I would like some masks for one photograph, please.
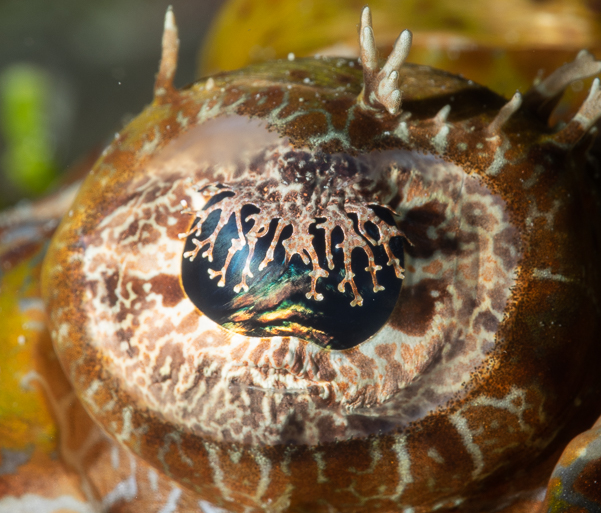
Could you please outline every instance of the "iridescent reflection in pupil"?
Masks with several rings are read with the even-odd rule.
[[[384,290],[375,291],[371,275],[365,268],[369,266],[367,254],[359,248],[353,249],[351,265],[355,284],[363,301],[361,306],[352,306],[354,295],[349,284],[340,292],[340,285],[345,276],[345,270],[343,250],[337,246],[344,240],[342,229],[336,227],[331,233],[331,249],[334,267],[330,270],[326,257],[325,231],[318,228],[320,220],[308,227],[313,239],[312,243],[322,269],[329,269],[328,276],[319,278],[316,291],[324,298],[320,300],[310,297],[312,264],[304,264],[298,253],[287,262],[283,243],[292,235],[292,225],[284,228],[275,247],[272,261],[261,270],[259,268],[274,238],[278,221],[273,219],[266,235],[258,239],[250,266],[253,277],[247,280],[248,290],[234,290],[240,279],[249,251],[248,244],[233,255],[226,273],[224,286],[219,286],[217,277],[211,278],[209,270],[221,269],[232,243],[239,236],[233,215],[217,236],[213,252],[213,263],[199,256],[193,260],[184,257],[182,264],[182,279],[185,291],[194,304],[206,315],[229,330],[250,336],[295,336],[315,343],[322,347],[334,350],[348,349],[361,343],[377,332],[386,322],[395,307],[403,280],[397,277],[383,246],[372,244],[365,239],[373,254],[376,265],[382,267],[377,272],[378,283]],[[193,239],[205,240],[214,232],[220,217],[219,211],[214,211],[205,220],[199,237],[194,233],[187,237],[184,253],[194,250]],[[247,217],[257,212],[259,208],[249,205],[241,210],[243,232],[246,237],[254,224]],[[393,237],[389,243],[390,250],[403,266],[403,243],[401,237]],[[391,214],[384,209],[375,207],[373,214],[391,226],[395,223]],[[364,225],[368,236],[378,242],[379,234],[374,224],[368,222]],[[205,208],[209,207],[224,197],[223,193],[214,197]],[[353,223],[357,228],[357,217],[350,214]]]

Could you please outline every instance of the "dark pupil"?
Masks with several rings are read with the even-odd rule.
[[[383,326],[392,312],[399,296],[402,280],[396,277],[393,267],[387,265],[388,259],[383,247],[370,245],[377,265],[383,268],[377,273],[378,281],[385,289],[374,293],[371,276],[365,269],[368,265],[368,259],[364,251],[355,248],[352,254],[352,269],[357,287],[363,299],[363,306],[351,306],[353,295],[348,284],[342,294],[337,288],[345,275],[342,249],[336,248],[343,238],[342,230],[338,227],[332,231],[332,249],[334,265],[328,276],[318,281],[317,291],[323,295],[323,300],[308,299],[306,295],[311,286],[311,265],[305,265],[299,255],[294,255],[286,266],[282,241],[290,237],[293,228],[289,225],[283,230],[274,253],[274,260],[260,272],[258,268],[274,237],[277,221],[272,221],[268,234],[258,239],[250,268],[254,276],[248,280],[249,290],[236,293],[233,287],[238,283],[248,255],[248,245],[234,254],[226,273],[225,287],[217,287],[218,278],[211,279],[208,271],[221,269],[226,258],[233,239],[238,237],[234,215],[216,238],[212,263],[199,255],[192,261],[184,257],[182,263],[182,280],[185,291],[191,300],[205,315],[229,330],[249,336],[261,337],[280,336],[295,336],[332,350],[348,349],[365,341]],[[219,212],[212,212],[203,224],[200,237],[193,234],[188,236],[184,252],[194,250],[193,238],[204,240],[212,234],[219,220]],[[313,224],[308,231],[314,236],[313,243],[322,268],[327,269],[324,232]],[[242,225],[245,236],[253,225],[253,221],[245,221],[247,216],[258,210],[250,204],[242,209]],[[401,236],[390,240],[390,248],[403,266],[403,249]],[[384,209],[377,209],[377,216],[389,224],[393,224],[392,216]],[[373,239],[378,240],[378,233],[374,225],[367,223],[365,229]]]

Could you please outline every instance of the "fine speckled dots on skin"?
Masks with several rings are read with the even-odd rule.
[[[178,35],[171,10],[166,17],[162,59],[152,103],[117,136],[96,164],[55,235],[44,264],[43,285],[54,348],[83,407],[119,446],[88,425],[88,448],[98,441],[97,459],[81,465],[76,452],[63,452],[98,506],[148,512],[154,493],[170,511],[339,512],[515,511],[530,505],[532,512],[599,504],[592,483],[599,472],[598,429],[587,431],[599,416],[601,317],[598,313],[601,282],[596,260],[599,244],[599,204],[588,152],[601,111],[598,80],[576,116],[564,126],[551,128],[545,124],[558,96],[571,82],[600,72],[600,64],[584,52],[529,91],[508,101],[483,87],[438,70],[404,63],[412,38],[404,31],[385,64],[378,64],[369,10],[363,9],[360,31],[362,64],[343,58],[312,58],[271,62],[204,79],[180,91],[173,87]],[[394,283],[399,295],[371,332],[344,346],[344,330],[335,331],[318,304],[340,300],[358,323],[372,321],[368,301],[378,301]],[[232,287],[225,320],[204,312],[189,298],[181,269],[190,258],[204,261],[202,294],[211,302],[221,288]],[[125,476],[117,504],[102,476]],[[202,224],[214,214],[217,228],[204,234]]]

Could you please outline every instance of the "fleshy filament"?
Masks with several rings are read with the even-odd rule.
[[[370,206],[382,206],[375,202],[366,202],[352,187],[353,178],[343,178],[344,183],[336,184],[342,179],[305,174],[304,183],[295,183],[285,186],[273,180],[256,185],[261,179],[246,179],[235,184],[212,183],[196,190],[209,198],[219,193],[231,193],[204,209],[194,212],[185,209],[184,213],[195,214],[197,219],[189,231],[178,235],[183,239],[195,234],[191,241],[195,247],[182,256],[192,261],[200,254],[211,263],[217,236],[234,215],[238,237],[233,239],[223,266],[220,270],[207,270],[211,278],[219,278],[217,285],[223,288],[226,284],[226,273],[234,255],[248,244],[249,249],[240,281],[233,287],[236,293],[249,290],[248,280],[254,277],[250,267],[258,239],[267,235],[272,221],[277,220],[275,233],[265,256],[258,267],[259,272],[273,261],[275,249],[285,228],[291,225],[293,233],[282,242],[285,252],[285,265],[295,255],[299,255],[305,265],[311,265],[311,289],[305,294],[308,299],[323,300],[323,295],[317,291],[318,279],[329,277],[329,271],[320,266],[319,257],[313,244],[313,236],[309,230],[312,224],[324,231],[326,260],[330,271],[334,269],[331,241],[333,230],[338,226],[342,231],[344,240],[335,246],[343,251],[344,265],[344,276],[337,289],[343,294],[348,284],[353,295],[352,306],[362,306],[363,299],[359,292],[351,266],[353,249],[361,248],[368,258],[368,265],[364,270],[370,273],[374,292],[383,291],[384,287],[378,282],[377,273],[383,268],[375,263],[374,254],[368,242],[375,246],[382,245],[388,258],[387,266],[393,266],[397,279],[404,279],[404,270],[391,250],[390,242],[393,237],[404,237],[403,233],[395,226],[390,225],[378,217]],[[203,225],[211,213],[220,210],[220,216],[213,233],[203,240],[199,239]],[[247,215],[245,222],[253,221],[253,225],[245,236],[242,225],[242,210],[247,204],[258,208],[260,212]],[[374,223],[379,235],[378,241],[369,236],[365,228],[367,222]],[[357,216],[357,231],[349,214]],[[321,181],[329,185],[323,188]]]

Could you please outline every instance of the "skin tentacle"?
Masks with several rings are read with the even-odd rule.
[[[384,108],[390,115],[395,115],[400,112],[402,92],[399,88],[399,71],[410,51],[412,39],[411,31],[403,30],[394,44],[393,49],[382,69],[378,70],[377,50],[372,25],[370,8],[366,6],[363,10],[361,16],[360,35],[361,61],[364,67],[364,85],[361,95],[361,103],[368,108],[379,109]]]

